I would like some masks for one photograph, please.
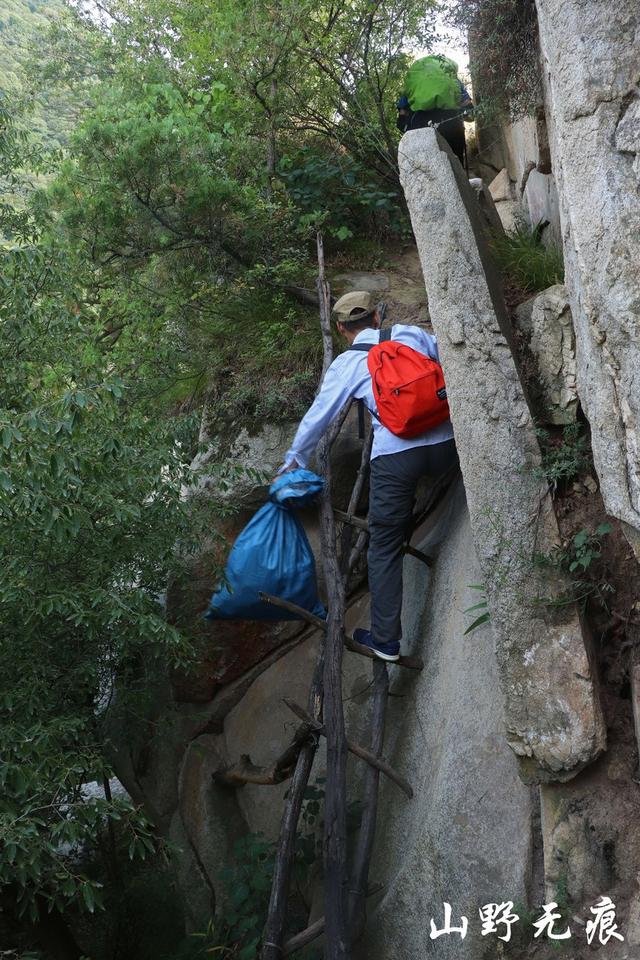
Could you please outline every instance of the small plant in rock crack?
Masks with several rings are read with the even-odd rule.
[[[546,429],[538,427],[536,433],[541,448],[542,460],[540,467],[535,468],[533,472],[536,479],[547,480],[554,492],[560,482],[568,482],[586,471],[589,466],[588,452],[589,448],[588,439],[584,434],[582,426],[578,423],[567,424],[563,429],[561,438],[555,437]]]
[[[567,558],[569,572],[584,572],[589,568],[593,561],[599,559],[602,553],[600,538],[610,533],[612,529],[612,525],[605,521],[597,527],[593,535],[585,529],[581,529],[572,539]]]
[[[484,611],[480,615],[475,618],[472,623],[468,626],[463,635],[465,636],[472,632],[483,624],[490,620],[490,614],[484,586],[476,584],[477,585],[468,585],[470,589],[476,590],[481,592],[481,599],[476,603],[464,610],[464,613],[472,613],[480,610]]]
[[[595,595],[606,608],[605,595],[614,589],[610,583],[594,574],[592,569],[594,562],[600,559],[602,554],[602,538],[612,531],[611,523],[602,522],[592,534],[585,527],[578,531],[564,547],[557,547],[548,554],[538,554],[535,558],[535,566],[555,569],[571,576],[571,585],[569,590],[554,599],[544,598],[543,603],[550,606],[559,606],[578,601],[584,601]]]

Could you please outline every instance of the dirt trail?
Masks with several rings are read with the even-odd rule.
[[[399,322],[428,324],[428,312],[427,299],[417,250],[413,244],[386,251],[386,261],[383,267],[370,271],[359,270],[337,271],[331,272],[332,292],[336,297],[352,290],[368,290],[387,303],[387,319]]]

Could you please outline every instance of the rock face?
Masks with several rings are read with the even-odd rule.
[[[511,181],[507,169],[503,168],[497,176],[490,183],[488,189],[495,203],[502,201],[516,200],[515,190],[515,186]]]
[[[384,753],[413,786],[416,795],[409,801],[393,784],[382,781],[376,847],[371,876],[385,885],[384,898],[370,910],[363,943],[358,946],[357,960],[410,960],[430,956],[476,960],[487,956],[487,939],[480,936],[478,907],[488,902],[527,901],[532,891],[532,789],[519,780],[517,760],[504,741],[504,721],[491,627],[488,623],[465,637],[463,632],[473,618],[463,611],[478,599],[469,586],[483,578],[475,555],[462,486],[454,493],[451,513],[426,539],[415,543],[431,554],[433,541],[446,532],[446,539],[432,572],[410,557],[405,562],[404,634],[411,652],[423,656],[426,668],[417,676],[392,667]],[[430,941],[430,917],[442,928],[444,901],[452,905],[454,926],[464,914],[470,922],[463,945],[458,934]]]
[[[552,157],[559,193],[568,287],[576,335],[578,393],[591,426],[594,459],[607,511],[633,527],[640,557],[640,298],[640,96],[638,90],[638,45],[640,41],[640,9],[636,0],[619,0],[613,5],[594,0],[537,0]]]
[[[606,754],[567,784],[544,784],[540,789],[545,881],[545,902],[564,899],[572,905],[572,916],[592,920],[591,909],[602,895],[610,896],[616,906],[616,919],[626,941],[606,944],[606,955],[616,960],[636,958],[640,942],[640,878],[638,874],[640,859],[640,834],[630,826],[637,820],[637,752],[629,700],[619,696],[612,685],[607,686],[607,716],[610,732]],[[584,935],[575,924],[571,923],[575,939]]]
[[[543,291],[535,297],[516,308],[514,323],[517,331],[522,333],[537,367],[537,377],[541,390],[537,412],[538,417],[548,424],[567,424],[575,421],[578,403],[576,385],[575,339],[565,285],[557,284]]]
[[[550,550],[559,537],[548,489],[533,474],[541,459],[534,427],[514,361],[501,294],[494,281],[477,216],[473,192],[447,145],[432,129],[420,129],[404,135],[399,148],[400,173],[421,258],[433,324],[448,385],[450,407],[468,499],[475,544],[492,615],[504,699],[508,743],[521,758],[521,775],[532,780],[568,779],[600,753],[606,744],[604,723],[577,610],[570,604],[553,607],[566,586],[557,575],[551,578],[531,559]]]
[[[478,142],[478,154],[473,160],[473,165],[493,190],[500,217],[507,232],[526,224],[530,226],[542,225],[541,236],[544,243],[559,246],[561,242],[560,217],[555,179],[552,171],[545,111],[540,108],[531,116],[525,116],[514,122],[486,125],[479,117],[476,121],[476,131]],[[482,98],[482,79],[474,76],[474,91]],[[474,70],[474,46],[471,40],[471,69]]]

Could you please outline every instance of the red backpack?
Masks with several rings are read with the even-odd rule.
[[[391,340],[391,328],[381,331],[378,344],[354,344],[349,349],[368,352],[368,366],[372,379],[372,387],[378,413],[374,414],[381,423],[394,434],[402,438],[409,439],[420,435],[449,419],[449,409],[443,372],[440,363],[404,344]]]

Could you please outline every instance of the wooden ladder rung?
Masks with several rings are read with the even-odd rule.
[[[327,622],[294,603],[282,599],[260,591],[259,596],[262,601],[280,607],[296,614],[322,631],[327,631]],[[400,656],[399,660],[389,662],[389,666],[398,666],[417,671],[421,671],[425,665],[420,657],[408,656]],[[371,659],[377,659],[375,655],[371,649],[358,643],[351,637],[345,634],[344,642],[345,646],[349,651]]]
[[[369,532],[369,525],[367,520],[341,510],[334,508],[334,514],[338,520],[344,523],[349,524],[363,531]],[[420,560],[431,568],[434,562],[433,558],[407,543],[404,546],[404,552]]]
[[[348,739],[346,743],[349,751],[373,766],[399,786],[411,800],[414,796],[412,788],[408,781],[394,770],[384,758],[376,756],[368,750]],[[326,736],[324,725],[312,718],[303,707],[286,697],[282,700],[296,715],[306,723],[320,736]]]

